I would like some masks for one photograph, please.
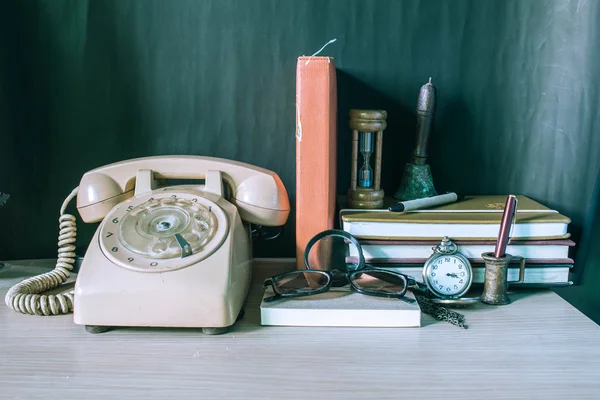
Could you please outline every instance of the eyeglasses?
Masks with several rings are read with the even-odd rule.
[[[334,272],[312,270],[308,271],[293,271],[274,276],[266,280],[264,284],[265,288],[271,286],[275,295],[264,298],[264,301],[269,302],[281,298],[289,298],[315,295],[329,291],[332,286],[332,275],[339,273],[345,274],[352,290],[362,294],[374,296],[400,299],[410,303],[414,303],[413,299],[404,297],[407,291],[409,284],[407,277],[401,274],[388,271],[368,268],[351,272],[334,271]]]
[[[332,229],[319,233],[312,238],[307,245],[304,254],[304,259],[307,270],[292,271],[273,276],[264,281],[264,287],[272,287],[274,295],[263,299],[268,302],[281,298],[290,298],[315,295],[329,291],[332,286],[332,282],[344,278],[352,290],[362,294],[374,296],[400,299],[410,303],[415,303],[413,299],[404,297],[410,284],[414,284],[414,280],[400,273],[377,269],[365,266],[365,262],[361,246],[353,236],[344,231]],[[343,271],[335,270],[331,271],[311,270],[308,260],[308,255],[311,248],[318,240],[330,236],[342,237],[352,243],[358,250],[359,263],[349,271]]]

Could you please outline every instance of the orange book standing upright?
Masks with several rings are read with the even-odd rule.
[[[308,242],[315,234],[334,227],[336,192],[337,132],[337,97],[336,74],[334,61],[332,57],[314,56],[312,57],[298,57],[296,76],[296,257],[298,269],[304,269],[303,253]]]

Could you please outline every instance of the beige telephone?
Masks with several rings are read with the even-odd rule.
[[[97,168],[84,174],[78,187],[65,201],[61,210],[58,263],[53,271],[24,281],[12,287],[6,297],[6,304],[15,311],[32,314],[45,315],[74,312],[74,323],[84,325],[89,332],[100,332],[114,326],[199,327],[206,333],[221,333],[234,323],[244,303],[250,283],[252,251],[249,224],[280,226],[286,222],[290,209],[287,193],[279,177],[273,172],[247,164],[223,159],[197,156],[161,156],[134,159]],[[79,215],[86,222],[101,222],[84,257],[73,291],[53,296],[39,294],[58,286],[66,280],[75,260],[75,217],[65,213],[66,205],[76,195]],[[204,185],[161,186],[161,179],[205,179]],[[226,195],[224,185],[230,190],[230,196]]]

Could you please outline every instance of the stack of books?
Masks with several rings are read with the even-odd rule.
[[[469,196],[461,201],[428,209],[405,212],[391,212],[385,210],[361,210],[344,208],[340,209],[340,227],[359,239],[367,263],[382,268],[389,268],[422,280],[422,266],[445,235],[458,245],[458,251],[469,259],[473,268],[473,284],[483,283],[485,264],[480,254],[494,251],[506,196]],[[509,244],[505,253],[526,258],[524,285],[558,286],[571,284],[569,276],[574,261],[569,257],[570,249],[575,245],[568,232],[569,218],[525,196],[518,196],[518,209]],[[520,259],[516,259],[510,264],[508,280],[518,280]],[[352,245],[347,243],[347,262],[357,262],[357,249]]]

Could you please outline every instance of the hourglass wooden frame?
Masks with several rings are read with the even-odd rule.
[[[382,208],[384,203],[384,192],[381,188],[381,173],[382,151],[383,132],[387,125],[386,120],[387,116],[387,112],[383,110],[356,110],[354,109],[350,111],[350,118],[349,125],[352,131],[352,148],[351,171],[351,180],[347,195],[348,206],[351,208],[368,209],[373,209]],[[374,158],[375,158],[373,172],[374,177],[371,185],[366,187],[360,186],[358,180],[359,170],[358,159],[361,152],[360,147],[360,136],[371,132],[375,135]],[[363,162],[369,162],[369,160],[363,160]]]

